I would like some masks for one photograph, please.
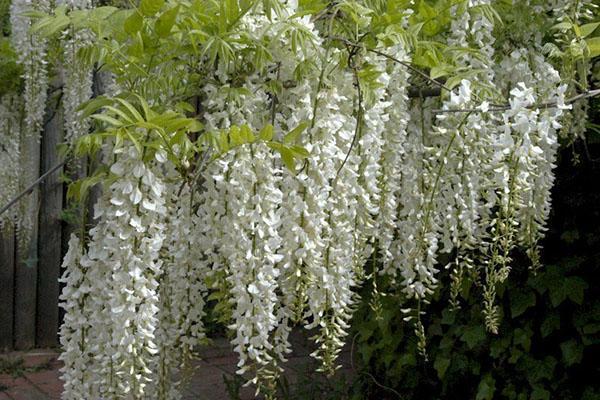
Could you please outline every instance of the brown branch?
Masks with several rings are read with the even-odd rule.
[[[407,94],[409,98],[420,98],[433,97],[437,97],[441,95],[441,88],[437,87],[420,87],[412,86],[407,89]]]
[[[50,175],[60,169],[65,163],[65,160],[56,165],[41,176],[35,181],[20,193],[14,198],[6,205],[0,209],[0,215],[5,212],[15,204],[23,197],[33,191],[34,188],[41,183]]]
[[[356,43],[354,43],[344,38],[340,37],[330,36],[330,39],[339,41],[349,46],[357,48],[362,48],[368,51],[381,56],[402,65],[420,76],[429,82],[437,86],[441,89],[451,92],[452,90],[441,82],[437,80],[432,78],[424,72],[413,66],[409,63],[398,59],[388,54],[376,49],[372,49]]]

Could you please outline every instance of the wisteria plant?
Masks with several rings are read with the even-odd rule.
[[[465,275],[479,280],[487,331],[498,332],[497,285],[509,277],[512,249],[522,247],[529,253],[532,269],[541,268],[539,241],[543,237],[550,208],[556,153],[560,143],[580,139],[585,98],[599,93],[588,86],[589,60],[600,55],[596,4],[588,0],[349,0],[331,1],[309,0],[147,0],[109,5],[87,0],[47,1],[12,0],[12,44],[23,71],[23,87],[0,93],[1,199],[11,198],[20,180],[7,167],[28,161],[26,137],[39,138],[49,76],[61,78],[68,156],[95,159],[96,169],[69,187],[71,201],[84,202],[92,185],[102,191],[94,207],[95,226],[72,237],[64,263],[62,306],[67,313],[60,331],[66,399],[179,399],[181,383],[196,347],[205,340],[203,319],[208,298],[217,302],[215,310],[231,331],[231,342],[239,356],[238,370],[267,398],[275,398],[277,380],[291,348],[288,336],[294,325],[314,331],[315,356],[324,372],[332,375],[358,300],[357,289],[365,280],[372,280],[371,308],[378,313],[378,296],[403,295],[412,306],[404,311],[418,338],[420,352],[426,357],[426,336],[421,317],[433,292],[443,284],[456,294]],[[378,293],[377,279],[391,279],[394,293]],[[439,269],[451,268],[451,281],[439,281]],[[444,252],[452,262],[441,266],[438,257]],[[12,217],[26,234],[26,219]],[[92,82],[105,89],[92,94]]]

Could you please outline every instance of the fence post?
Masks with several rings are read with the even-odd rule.
[[[20,201],[25,203],[16,206],[26,206],[26,212],[32,214],[33,221],[30,239],[27,248],[21,248],[18,243],[22,241],[17,239],[17,256],[15,264],[14,327],[14,346],[17,350],[34,348],[35,344],[35,333],[38,253],[37,254],[38,233],[39,191],[37,187],[26,197]],[[31,180],[27,184],[37,179],[40,175],[40,143],[36,135],[28,134],[22,141],[23,147],[20,155],[30,162],[26,164],[31,170],[21,172]]]
[[[0,230],[0,352],[13,349],[13,325],[14,323],[13,318],[14,308],[13,306],[14,286],[15,238],[14,226],[10,225]]]
[[[39,220],[39,233],[38,252],[39,256],[37,288],[36,329],[36,347],[52,347],[58,344],[57,337],[59,322],[59,310],[58,306],[60,269],[62,256],[61,251],[61,238],[62,234],[61,215],[63,204],[63,186],[60,179],[60,170],[46,178],[40,185],[41,202]],[[42,171],[48,170],[61,162],[57,146],[63,141],[62,113],[59,106],[60,96],[57,94],[56,105],[47,111],[47,120],[42,141],[41,160]]]

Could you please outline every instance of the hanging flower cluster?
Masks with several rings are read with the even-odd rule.
[[[35,1],[27,0],[16,0],[11,3],[10,14],[12,45],[18,55],[18,62],[23,66],[23,78],[24,82],[23,97],[24,123],[20,131],[19,146],[19,168],[22,172],[20,176],[20,190],[23,190],[39,177],[39,144],[43,127],[48,85],[48,76],[46,54],[46,40],[30,30],[33,24],[33,19],[22,14],[32,11],[49,11],[51,7],[48,0]],[[20,201],[18,207],[18,245],[24,252],[28,251],[37,221],[39,202],[37,188],[34,188],[31,194]]]
[[[205,337],[203,323],[206,288],[204,278],[208,271],[198,239],[202,236],[195,234],[196,227],[203,223],[192,209],[193,201],[193,191],[186,185],[181,192],[177,181],[167,184],[165,194],[170,194],[166,205],[167,211],[165,222],[166,233],[160,256],[163,261],[163,272],[158,279],[159,310],[157,315],[158,321],[155,334],[158,351],[152,370],[157,378],[149,393],[156,393],[160,399],[177,399],[180,395],[180,382],[174,382],[172,378],[179,373],[184,375],[179,378],[183,380],[191,367],[190,362],[194,357],[195,346],[203,341]],[[157,155],[161,162],[165,161],[162,155]]]
[[[2,189],[0,192],[0,204],[5,205],[17,195],[20,186],[19,163],[20,140],[22,117],[21,111],[22,107],[19,97],[11,95],[5,95],[0,100],[0,166],[0,186]],[[5,227],[12,226],[16,220],[16,216],[14,210],[9,210],[8,212],[0,216],[0,231]]]
[[[153,361],[159,351],[156,335],[160,297],[158,281],[163,273],[163,263],[159,256],[165,237],[165,186],[151,167],[143,162],[137,149],[132,145],[125,145],[112,151],[116,158],[110,169],[117,180],[107,188],[95,209],[95,216],[100,222],[91,230],[87,249],[77,256],[79,242],[72,239],[69,257],[65,261],[66,272],[63,280],[66,285],[63,297],[65,310],[76,310],[75,314],[66,319],[61,332],[61,341],[65,350],[61,357],[65,364],[64,371],[67,384],[63,397],[67,399],[80,399],[83,392],[86,398],[105,398],[127,394],[137,398],[147,393],[146,387],[153,382]],[[75,368],[82,354],[94,354],[83,370]],[[77,380],[71,379],[75,372]]]
[[[144,398],[177,399],[196,345],[205,340],[203,321],[206,295],[218,301],[216,311],[232,332],[232,346],[239,355],[238,374],[244,374],[268,397],[273,397],[282,364],[292,349],[287,336],[297,323],[314,333],[315,356],[324,372],[334,373],[337,356],[344,345],[357,296],[355,288],[370,277],[375,287],[381,274],[390,278],[393,287],[417,306],[406,310],[406,320],[415,319],[420,351],[424,351],[425,329],[420,319],[424,305],[441,281],[439,255],[448,256],[454,304],[466,271],[482,281],[487,330],[495,333],[499,322],[494,290],[509,274],[512,249],[525,247],[535,269],[540,266],[539,243],[546,229],[556,156],[567,87],[543,55],[540,34],[524,32],[534,38],[530,48],[513,48],[508,44],[496,55],[489,0],[475,0],[451,7],[451,35],[446,39],[461,81],[440,99],[408,99],[409,85],[423,78],[412,73],[410,42],[379,35],[373,50],[359,42],[368,35],[338,42],[334,21],[348,12],[335,2],[317,17],[302,16],[295,1],[271,8],[267,3],[225,20],[242,31],[231,44],[223,42],[211,59],[208,40],[200,52],[186,60],[193,72],[186,76],[181,65],[178,86],[200,81],[195,106],[176,104],[204,125],[186,136],[195,154],[186,159],[184,146],[168,134],[170,111],[157,118],[149,107],[163,110],[171,97],[189,98],[173,87],[141,105],[144,115],[128,102],[126,114],[96,115],[102,124],[117,125],[115,138],[104,142],[105,163],[110,171],[95,209],[96,224],[87,235],[72,236],[64,263],[62,307],[67,311],[61,334],[65,399]],[[29,158],[28,147],[19,144],[19,133],[37,142],[42,123],[46,89],[44,42],[29,32],[30,20],[20,14],[34,2],[13,1],[15,43],[25,67],[25,128],[16,130],[21,117],[13,111],[18,100],[4,96],[0,105],[0,163],[12,166]],[[61,35],[67,139],[71,144],[88,132],[88,122],[82,120],[78,107],[91,96],[91,70],[80,66],[76,53],[91,43],[85,31],[67,31]],[[19,187],[10,172],[0,171],[0,183],[10,198]],[[245,56],[265,50],[264,67],[253,70]],[[59,1],[72,10],[90,8],[89,1]],[[147,22],[131,19],[127,29],[145,30]],[[408,30],[409,9],[398,24]],[[143,77],[118,81],[128,88]],[[152,91],[161,85],[158,79],[144,88]],[[154,23],[153,29],[164,29],[165,18]],[[155,67],[167,76],[171,65]]]
[[[75,31],[71,28],[64,33],[64,38],[60,46],[64,48],[63,63],[63,77],[64,81],[63,88],[63,103],[65,119],[65,142],[69,144],[74,144],[77,138],[89,132],[89,123],[81,118],[81,112],[77,110],[80,105],[89,100],[92,94],[92,68],[89,66],[84,66],[78,59],[78,52],[90,43],[91,38],[89,33],[82,31]],[[56,2],[57,6],[64,5],[70,10],[79,10],[91,8],[92,4],[91,0],[61,0]]]

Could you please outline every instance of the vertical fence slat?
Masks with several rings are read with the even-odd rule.
[[[33,205],[27,212],[33,213],[33,225],[28,249],[21,249],[17,244],[17,260],[15,267],[14,324],[14,345],[16,349],[29,349],[35,347],[35,336],[37,269],[38,259],[37,247],[38,241],[38,224],[39,192],[36,188],[29,195]],[[40,166],[40,143],[36,137],[26,137],[24,141],[25,153],[31,160],[30,168],[35,172],[35,179],[39,178]]]
[[[13,317],[14,309],[13,305],[14,287],[14,270],[15,252],[14,227],[7,227],[0,231],[0,352],[11,350],[13,346]]]
[[[63,203],[63,190],[59,171],[47,177],[40,187],[41,203],[40,203],[38,252],[39,256],[37,288],[36,347],[51,347],[57,345],[57,334],[59,322],[59,311],[58,307],[60,267],[61,263],[61,240],[62,230],[60,217]],[[61,112],[50,110],[53,114],[49,115],[42,140],[41,161],[41,171],[48,171],[61,161],[57,146],[63,141],[62,118]]]

